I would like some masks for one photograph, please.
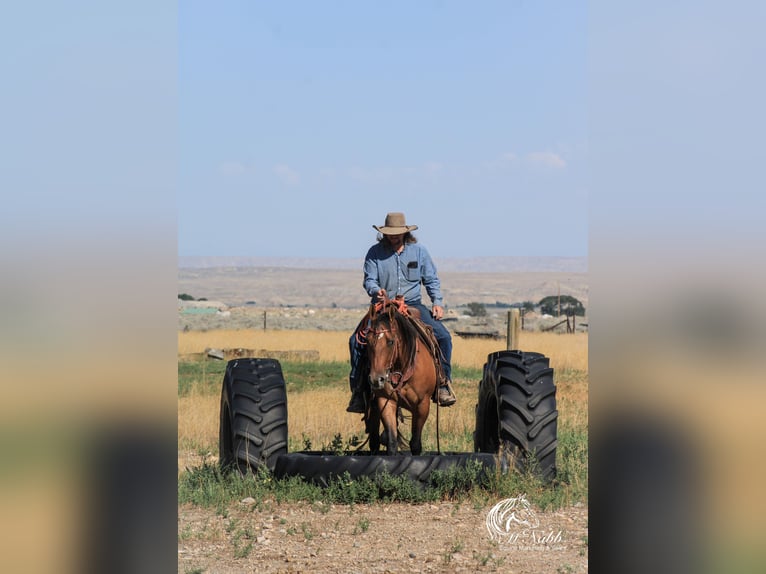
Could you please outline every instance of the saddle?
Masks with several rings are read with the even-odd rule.
[[[408,309],[407,316],[411,323],[418,333],[427,344],[430,352],[434,360],[436,371],[437,386],[447,385],[449,382],[444,371],[442,364],[442,360],[443,356],[432,326],[425,323],[421,320],[419,311],[415,309]]]

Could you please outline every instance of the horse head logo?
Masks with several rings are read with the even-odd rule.
[[[492,539],[503,540],[511,537],[516,529],[533,529],[539,527],[539,521],[526,496],[523,494],[517,497],[506,499],[496,504],[487,514],[486,525]]]

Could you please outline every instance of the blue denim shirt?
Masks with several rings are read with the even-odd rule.
[[[386,242],[379,242],[371,247],[368,251],[364,262],[364,275],[363,286],[373,300],[381,288],[386,290],[388,297],[393,298],[397,295],[403,295],[406,304],[411,304],[421,303],[421,283],[424,285],[433,305],[443,306],[443,300],[436,268],[427,250],[417,243],[407,243],[400,254],[395,253]]]

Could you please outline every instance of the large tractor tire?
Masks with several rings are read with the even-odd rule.
[[[364,454],[352,455],[334,455],[326,452],[316,451],[284,454],[278,457],[274,473],[277,478],[300,476],[312,483],[326,488],[335,479],[347,476],[352,479],[363,477],[374,478],[382,474],[397,477],[405,477],[424,488],[429,484],[435,471],[445,472],[455,468],[465,468],[470,464],[479,464],[481,468],[479,479],[494,473],[496,456],[482,453],[436,454],[425,454],[414,456],[405,455],[389,456]]]
[[[476,452],[496,453],[509,465],[523,472],[533,471],[546,481],[552,480],[556,474],[557,427],[556,390],[553,378],[553,369],[549,367],[549,359],[542,354],[518,351],[500,351],[489,355],[483,370],[483,377],[479,387],[479,397],[476,409],[476,429],[474,435],[474,448]]]
[[[276,360],[247,358],[229,361],[223,380],[220,411],[219,444],[220,465],[224,468],[235,468],[244,473],[264,466],[273,471],[278,456],[287,452],[288,438],[286,389],[280,363]]]

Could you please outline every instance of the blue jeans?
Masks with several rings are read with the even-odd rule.
[[[434,319],[430,310],[424,305],[420,303],[414,304],[407,303],[407,307],[418,309],[421,315],[421,320],[428,325],[432,326],[436,340],[441,350],[441,362],[446,378],[451,381],[451,365],[452,343],[451,335],[442,322]],[[360,388],[361,365],[365,357],[366,348],[356,340],[356,329],[349,339],[349,346],[351,369],[349,377],[350,388],[352,392]]]

